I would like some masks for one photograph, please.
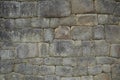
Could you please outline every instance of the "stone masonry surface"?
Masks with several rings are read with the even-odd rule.
[[[120,0],[0,0],[0,80],[120,80]]]

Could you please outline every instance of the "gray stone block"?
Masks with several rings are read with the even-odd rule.
[[[72,8],[72,13],[89,13],[94,11],[93,2],[93,0],[71,0]]]
[[[37,44],[35,43],[22,43],[20,44],[16,47],[17,55],[18,58],[27,58],[34,57],[38,56],[38,51],[37,53],[38,49]]]
[[[120,63],[112,65],[112,80],[119,80],[120,78]]]
[[[71,12],[70,9],[70,5],[68,1],[66,0],[43,0],[45,1],[41,0],[43,1],[39,1],[38,6],[38,15],[44,17],[62,17],[69,16]]]
[[[93,38],[98,40],[103,39],[104,39],[105,32],[104,31],[104,26],[100,25],[93,27]]]
[[[110,55],[113,57],[120,58],[120,45],[118,44],[112,44],[111,47],[111,51]]]
[[[32,17],[37,16],[37,2],[21,2],[20,5],[20,16],[23,17]]]
[[[23,80],[43,80],[45,79],[41,76],[34,76],[26,75],[28,76],[24,76]]]
[[[104,40],[96,40],[95,43],[95,55],[98,56],[109,56],[110,44],[108,43]]]
[[[50,20],[50,24],[49,22],[51,28],[55,28],[59,26],[60,24],[60,19],[58,18],[51,18]]]
[[[79,14],[81,15],[77,15],[77,25],[83,25],[81,26],[86,25],[90,25],[88,26],[97,25],[98,24],[97,17],[97,15],[95,14]]]
[[[107,41],[111,43],[119,43],[120,41],[120,35],[119,37],[120,33],[120,26],[114,25],[107,25],[106,27],[105,25],[105,29],[106,35],[105,33],[106,39]]]
[[[72,76],[72,67],[66,66],[56,66],[56,75],[61,76]]]
[[[77,64],[77,59],[75,58],[63,58],[63,65],[70,66],[76,66]]]
[[[71,28],[71,33],[72,39],[77,40],[90,40],[92,37],[92,28],[90,27],[79,26],[75,26]]]
[[[52,29],[44,29],[44,41],[48,42],[52,42],[54,38],[54,30]]]
[[[105,13],[112,14],[116,5],[116,2],[111,0],[110,1],[108,0],[95,0],[95,6],[97,13]]]
[[[111,66],[108,64],[106,64],[102,66],[102,71],[106,73],[107,73],[111,72]]]
[[[32,18],[31,21],[31,26],[34,27],[47,28],[49,27],[49,19],[45,18]]]
[[[49,44],[47,43],[40,43],[38,44],[39,52],[39,57],[48,57],[49,55]]]
[[[60,80],[60,77],[55,75],[47,75],[46,77],[45,75],[45,80]]]
[[[62,78],[60,79],[62,80],[81,80],[80,77],[64,77]]]
[[[42,58],[30,58],[32,59],[28,59],[28,63],[35,65],[40,65],[44,64],[44,59]]]
[[[114,15],[120,16],[120,3],[118,3],[114,11]]]
[[[50,45],[50,55],[53,56],[71,56],[73,53],[73,41],[71,40],[56,40],[51,44]]]
[[[93,76],[82,76],[80,80],[93,80]]]
[[[111,75],[109,74],[108,74],[103,73],[99,74],[95,76],[94,75],[94,80],[111,80]]]

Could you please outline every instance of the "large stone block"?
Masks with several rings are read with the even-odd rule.
[[[38,48],[36,43],[22,43],[20,44],[16,47],[17,55],[18,58],[25,58],[34,57],[38,56],[38,51],[37,53],[38,49],[36,48]]]
[[[32,17],[37,16],[37,2],[21,2],[20,5],[20,16],[23,17]]]
[[[71,56],[73,53],[73,41],[71,40],[56,40],[51,44],[50,45],[50,55],[53,56]]]
[[[77,59],[75,58],[63,58],[63,65],[70,66],[76,66],[77,64]]]
[[[120,78],[120,63],[112,65],[112,80],[119,80]]]
[[[77,40],[90,40],[92,37],[92,28],[90,27],[79,26],[75,26],[71,28],[71,35],[72,39]]]
[[[95,43],[95,47],[94,45],[95,49],[95,55],[98,56],[109,56],[110,44],[103,40],[96,40]]]
[[[90,25],[88,26],[97,25],[98,24],[97,19],[97,15],[95,14],[79,14],[81,15],[77,15],[77,19],[78,17],[77,21],[77,25]]]
[[[112,14],[114,10],[114,9],[116,6],[116,5],[115,1],[109,0],[95,0],[95,6],[97,13],[105,13]]]
[[[47,75],[46,77],[45,75],[45,80],[60,80],[60,77],[55,75]]]
[[[120,58],[120,45],[118,44],[112,44],[111,47],[111,56],[113,57]]]
[[[70,9],[70,5],[68,1],[66,0],[41,0],[43,1],[39,1],[38,6],[38,15],[44,17],[60,17],[69,16],[71,12]]]
[[[102,69],[104,73],[109,73],[111,70],[111,65],[107,64],[106,64],[102,66]]]
[[[114,11],[114,14],[118,16],[120,16],[120,3],[118,3]]]
[[[39,52],[39,57],[48,57],[49,55],[49,44],[47,43],[40,43],[38,44]]]
[[[72,76],[72,69],[73,71],[72,67],[66,66],[56,66],[56,75],[61,76]]]
[[[105,33],[106,39],[107,41],[111,43],[119,43],[120,41],[120,35],[119,37],[120,33],[120,26],[114,25],[107,25],[109,26],[105,26],[105,30],[106,34]]]
[[[98,40],[103,39],[104,39],[104,26],[100,25],[93,27],[93,38]]]
[[[48,42],[52,42],[54,37],[54,30],[52,29],[44,29],[44,41]]]
[[[72,8],[72,13],[89,13],[94,11],[93,2],[93,0],[71,0]]]
[[[55,38],[58,39],[70,39],[70,27],[66,26],[59,26],[59,27],[55,29]]]
[[[25,77],[21,80],[43,80],[45,79],[41,76],[34,76],[26,75],[28,76],[23,76]]]
[[[111,75],[109,74],[108,74],[103,73],[99,74],[95,76],[94,75],[94,80],[111,80]]]
[[[0,58],[3,59],[15,59],[16,55],[15,51],[11,50],[0,50]]]
[[[20,16],[20,3],[15,1],[4,1],[2,4],[1,9],[2,7],[2,17],[10,18],[9,17],[15,18]]]
[[[34,27],[47,28],[49,27],[49,19],[45,18],[32,18],[31,21],[31,26]]]

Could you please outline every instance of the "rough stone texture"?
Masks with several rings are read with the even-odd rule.
[[[93,2],[93,0],[71,0],[72,8],[72,13],[89,13],[94,11]]]
[[[70,5],[68,1],[66,0],[47,0],[43,1],[39,1],[38,5],[39,3],[38,7],[39,5],[38,11],[39,9],[38,14],[39,16],[48,17],[60,17],[69,16],[71,12],[70,9]]]
[[[114,57],[120,58],[120,45],[118,44],[112,44],[111,47],[111,56]]]
[[[120,0],[0,0],[0,80],[120,80]]]
[[[90,40],[92,37],[92,28],[90,27],[79,26],[75,26],[71,28],[71,35],[73,39],[78,40]]]
[[[92,25],[90,26],[94,25],[97,25],[98,24],[97,19],[97,15],[95,14],[81,14],[76,16],[78,17],[77,21],[77,25],[90,25],[88,26]]]
[[[106,40],[111,43],[119,43],[120,41],[120,35],[119,37],[120,33],[120,26],[114,25],[107,25],[105,28],[106,35],[105,33],[106,37]]]

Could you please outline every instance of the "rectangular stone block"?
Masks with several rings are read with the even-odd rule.
[[[49,19],[47,18],[32,18],[31,21],[31,26],[34,27],[47,28],[49,27]]]
[[[39,53],[39,57],[48,57],[49,55],[49,44],[47,43],[39,43],[38,45]]]
[[[112,14],[114,9],[116,5],[115,1],[111,0],[95,0],[95,8],[98,14],[99,13],[105,13]]]
[[[77,40],[90,40],[92,37],[92,27],[88,27],[80,26],[73,26],[71,29],[71,35],[72,39]]]
[[[61,76],[72,76],[72,67],[66,66],[56,66],[56,75]]]
[[[42,58],[32,58],[27,60],[28,62],[29,63],[35,65],[40,65],[44,64],[44,59]]]
[[[47,65],[62,65],[63,63],[63,59],[61,58],[49,57],[50,58],[45,58],[44,60],[44,64]]]
[[[112,80],[119,80],[120,78],[120,63],[112,65]]]
[[[63,58],[63,65],[70,66],[76,66],[77,64],[77,59],[75,58]]]
[[[109,74],[108,74],[103,73],[99,74],[95,76],[94,75],[94,80],[111,80],[111,75]]]
[[[0,58],[3,59],[15,59],[16,55],[17,55],[14,50],[0,50]]]
[[[93,76],[83,76],[82,75],[81,80],[93,80]]]
[[[23,80],[44,80],[44,77],[42,76],[37,76],[27,75],[25,76],[24,76]]]
[[[81,80],[80,77],[64,77],[62,78],[60,79],[62,80]]]
[[[51,18],[56,17],[62,17],[69,16],[71,12],[70,9],[70,5],[68,1],[66,0],[45,0],[43,1],[44,0],[38,2],[38,15],[44,17],[53,17]]]
[[[81,15],[77,15],[77,25],[90,25],[88,26],[97,25],[98,24],[97,17],[97,15],[95,14],[79,14]]]
[[[73,41],[71,40],[54,40],[56,41],[52,41],[54,42],[50,44],[50,55],[53,56],[71,56],[73,53]]]
[[[120,58],[120,44],[112,44],[111,47],[111,51],[110,55],[113,57]]]
[[[106,73],[112,72],[111,71],[111,65],[107,64],[106,64],[102,66],[102,71]]]
[[[104,39],[105,32],[104,31],[104,26],[100,25],[93,27],[93,38],[97,40]]]
[[[94,11],[93,2],[93,0],[71,0],[72,8],[72,13],[90,13]]]
[[[34,57],[38,56],[38,48],[36,43],[20,43],[16,48],[17,53],[17,57],[20,58],[27,58]]]
[[[54,37],[54,30],[52,29],[44,29],[44,41],[48,42],[52,42]]]
[[[2,15],[3,13],[2,17],[10,18],[11,16],[13,18],[20,17],[20,3],[15,1],[4,1],[1,7],[2,7]]]
[[[55,72],[55,66],[50,66],[42,65],[41,67],[40,65],[38,72],[39,72],[38,75],[53,75]]]
[[[109,56],[110,44],[108,43],[104,40],[95,40],[95,55],[98,56]]]
[[[55,75],[47,75],[46,77],[45,75],[45,80],[60,80],[60,77]]]
[[[37,2],[21,2],[20,5],[20,16],[23,17],[32,17],[37,16]]]
[[[49,22],[51,28],[58,28],[56,27],[60,26],[60,19],[58,18],[51,18],[50,20],[50,24]]]
[[[107,41],[111,43],[119,43],[120,41],[120,35],[119,37],[120,33],[120,26],[116,25],[107,25],[106,27],[105,25],[105,29],[106,35],[105,33],[106,39]]]
[[[118,1],[117,5],[114,11],[114,15],[120,16],[120,2],[119,4],[120,1]]]

